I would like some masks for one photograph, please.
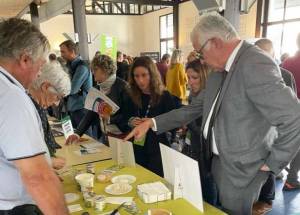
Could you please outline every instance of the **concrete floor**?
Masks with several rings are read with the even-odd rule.
[[[276,183],[276,190],[275,199],[273,203],[273,210],[266,215],[300,215],[300,190],[294,191],[282,191],[282,188],[284,184],[284,180],[277,180]]]

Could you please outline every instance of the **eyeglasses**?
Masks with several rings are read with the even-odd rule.
[[[196,54],[197,58],[199,58],[200,60],[204,60],[203,53],[202,52],[203,50],[210,40],[211,39],[207,39],[204,43],[199,50],[200,51],[196,51],[197,55]]]
[[[48,89],[48,91],[55,94],[56,96],[56,100],[59,101],[63,99],[61,98],[65,97],[59,93],[57,89],[52,86],[51,85]]]

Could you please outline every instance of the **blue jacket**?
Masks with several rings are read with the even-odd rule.
[[[69,72],[71,77],[71,91],[69,96],[68,99],[67,105],[68,111],[74,111],[79,110],[84,108],[84,105],[85,99],[89,90],[92,86],[92,75],[87,65],[84,64],[83,61],[80,56],[77,56],[72,62],[68,63]]]

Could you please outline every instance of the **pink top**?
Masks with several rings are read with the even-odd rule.
[[[286,69],[291,72],[294,76],[296,82],[297,90],[297,95],[299,99],[300,97],[300,49],[295,55],[295,56],[288,58],[282,63],[282,67],[285,69]]]

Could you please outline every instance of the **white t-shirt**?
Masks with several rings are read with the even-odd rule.
[[[40,118],[34,105],[21,84],[3,68],[0,66],[0,210],[8,210],[20,205],[27,204],[35,204],[31,197],[27,192],[23,184],[18,170],[12,161],[31,157],[44,154],[47,161],[51,164],[50,156],[43,136],[43,132]]]

